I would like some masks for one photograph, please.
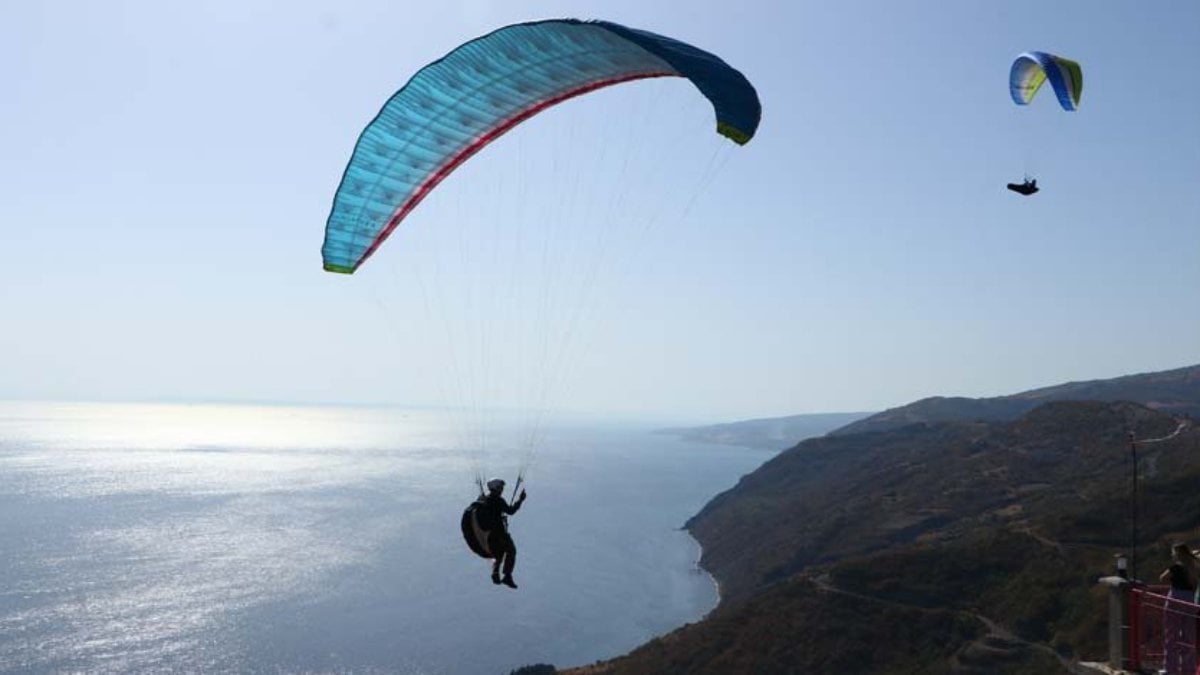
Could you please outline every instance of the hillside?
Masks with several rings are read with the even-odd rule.
[[[1064,400],[1135,401],[1154,409],[1173,414],[1200,418],[1200,364],[1166,371],[1125,376],[1111,379],[1074,382],[1037,389],[1006,396],[987,398],[933,397],[881,412],[831,432],[837,435],[889,430],[916,423],[950,421],[997,421],[1012,420],[1047,402]]]
[[[1140,436],[1168,435],[1181,427],[1177,418],[1131,403],[1059,402],[1047,404],[1012,422],[927,424],[879,434],[812,439],[778,456],[711,503],[688,524],[704,548],[703,564],[719,580],[724,595],[720,607],[709,617],[644,646],[625,657],[580,671],[595,673],[722,672],[788,673],[793,672],[936,672],[1059,673],[1072,658],[1104,654],[1105,599],[1093,579],[1110,571],[1113,552],[1128,548],[1128,427]],[[1170,441],[1145,449],[1142,556],[1148,574],[1166,565],[1165,538],[1200,535],[1200,462],[1200,430],[1188,426]]]
[[[1159,436],[1172,432],[1179,423],[1171,416],[1131,403],[1057,402],[1044,405],[1013,422],[953,422],[913,425],[885,433],[832,436],[807,441],[771,460],[741,480],[735,488],[715,498],[687,524],[704,548],[703,565],[721,580],[724,596],[735,602],[803,568],[971,528],[994,519],[1000,522],[1059,512],[1099,491],[1124,490],[1129,475],[1126,430],[1132,428],[1140,435]]]
[[[781,417],[755,419],[697,427],[664,429],[661,433],[674,435],[686,440],[763,449],[784,450],[803,440],[825,434],[871,415],[871,413],[837,413],[803,414]]]
[[[1200,428],[1169,412],[1187,408],[1187,396],[1176,395],[1166,407],[1161,392],[1171,388],[1186,395],[1190,368],[1152,376],[1051,387],[1017,396],[1041,399],[1028,411],[1009,419],[923,422],[867,433],[833,435],[807,440],[775,457],[708,504],[687,525],[703,546],[702,563],[720,582],[723,600],[708,618],[655,640],[623,657],[569,673],[809,673],[1064,672],[1073,659],[1104,655],[1106,599],[1093,580],[1111,571],[1113,553],[1129,549],[1130,431],[1141,439],[1169,436],[1170,440],[1140,448],[1142,478],[1140,572],[1151,577],[1167,564],[1166,541],[1200,538]],[[1068,390],[1084,394],[1134,390],[1134,383],[1150,398],[1145,403],[1054,400]]]

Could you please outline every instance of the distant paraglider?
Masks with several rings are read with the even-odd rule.
[[[1045,52],[1033,51],[1020,54],[1011,66],[1009,81],[1010,95],[1017,106],[1027,106],[1048,79],[1062,109],[1069,112],[1077,110],[1081,98],[1083,81],[1081,67],[1077,62]],[[1007,189],[1025,196],[1029,196],[1039,191],[1036,180],[1027,176],[1022,183],[1008,183]]]

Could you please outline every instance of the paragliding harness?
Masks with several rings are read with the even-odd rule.
[[[476,478],[480,496],[465,509],[461,521],[461,528],[464,539],[470,550],[484,559],[495,559],[489,543],[489,538],[493,531],[507,532],[507,515],[490,507],[487,503],[487,494],[480,476]],[[523,480],[523,472],[515,482],[513,492],[514,497],[518,494]]]
[[[1030,179],[1027,175],[1021,184],[1011,183],[1007,184],[1007,189],[1018,193],[1025,196],[1029,196],[1039,191],[1036,179]]]

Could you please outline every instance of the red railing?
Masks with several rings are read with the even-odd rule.
[[[1200,619],[1200,604],[1169,595],[1169,588],[1164,585],[1130,589],[1128,610],[1130,651],[1134,671],[1152,670],[1173,675],[1200,675],[1198,667],[1197,636]]]

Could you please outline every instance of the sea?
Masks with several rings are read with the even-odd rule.
[[[774,454],[768,451],[690,442],[655,432],[655,424],[569,420],[546,426],[527,472],[528,502],[509,524],[518,549],[515,591],[490,583],[490,563],[469,552],[458,529],[462,511],[478,495],[474,481],[482,456],[465,445],[452,417],[437,411],[360,407],[0,402],[0,672],[158,672],[500,674],[537,662],[569,667],[612,657],[707,614],[719,599],[712,578],[697,566],[699,546],[681,527],[703,504]],[[500,443],[485,459],[510,483],[518,465]]]

